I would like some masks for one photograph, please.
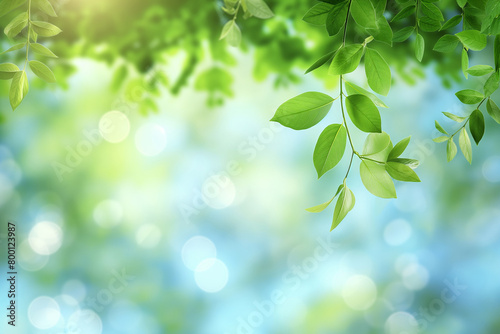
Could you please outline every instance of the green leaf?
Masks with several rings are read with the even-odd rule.
[[[468,133],[464,127],[460,132],[459,141],[459,145],[462,152],[467,161],[471,164],[472,160],[472,149],[471,144]]]
[[[440,9],[435,5],[431,3],[422,2],[422,6],[421,8],[423,13],[429,17],[435,20],[440,21],[444,21],[444,18],[442,13]]]
[[[367,137],[364,144],[362,157],[367,158],[378,161],[383,162],[387,161],[389,155],[393,148],[392,143],[388,134],[384,132],[380,133],[370,133]]]
[[[401,181],[410,182],[421,182],[418,176],[412,169],[406,165],[401,163],[389,161],[385,166],[388,173],[393,179]]]
[[[309,128],[320,122],[326,115],[329,111],[334,100],[333,98],[325,94],[317,92],[308,92],[302,94],[287,101],[280,106],[271,120],[279,123],[285,126],[296,130],[300,130]]]
[[[236,47],[240,45],[241,41],[241,31],[239,27],[234,20],[229,20],[224,26],[221,34],[220,39],[226,39],[229,45]]]
[[[398,158],[404,151],[407,147],[410,141],[411,137],[411,136],[405,138],[396,144],[389,154],[388,159],[388,160],[392,160]]]
[[[330,200],[326,202],[310,208],[306,209],[306,211],[314,213],[318,213],[321,212],[327,208],[333,200],[340,192],[343,188],[344,186],[342,183],[338,188],[337,192],[336,193]]]
[[[316,170],[319,178],[328,171],[335,167],[339,163],[343,156],[346,145],[346,128],[341,124],[332,124],[325,128],[321,135],[320,135],[314,150],[313,159]]]
[[[467,0],[457,0],[457,5],[458,3],[459,7],[463,8],[467,3]]]
[[[456,36],[447,34],[447,35],[442,36],[436,43],[433,49],[434,51],[446,53],[449,52],[453,52],[456,48],[459,42],[459,40]]]
[[[388,173],[387,173],[383,164],[378,164],[371,161],[363,160],[360,165],[360,173],[361,179],[365,187],[369,192],[378,197],[385,198],[396,198],[396,191],[392,180]]]
[[[453,137],[450,137],[447,144],[447,161],[449,162],[453,160],[456,155],[457,151],[457,147],[453,140]]]
[[[379,107],[388,108],[388,106],[381,100],[375,95],[368,91],[352,83],[345,81],[345,87],[348,94],[349,95],[358,94],[362,94],[366,96],[371,99],[374,104]]]
[[[443,112],[444,115],[450,119],[456,122],[460,123],[466,120],[468,118],[466,117],[458,116],[448,112]]]
[[[4,32],[8,37],[12,38],[18,35],[28,24],[28,14],[27,12],[23,12],[15,17],[13,20],[11,20],[9,24],[5,27]]]
[[[392,46],[393,40],[393,32],[391,27],[384,16],[380,16],[377,20],[377,22],[378,28],[366,28],[367,33],[373,36],[375,40],[377,40],[385,43],[391,46]]]
[[[374,132],[381,133],[381,120],[379,112],[373,101],[364,95],[358,94],[354,94],[347,97],[345,102],[347,111],[351,120],[357,128],[365,132]]]
[[[326,29],[329,35],[329,36],[333,36],[337,34],[344,29],[344,24],[348,9],[346,0],[334,5],[334,6],[330,11],[326,19]]]
[[[39,54],[47,57],[58,58],[53,52],[46,47],[41,44],[35,43],[31,43],[30,46],[31,49],[35,52]]]
[[[323,56],[319,59],[312,65],[306,70],[305,74],[307,74],[322,66],[333,58],[336,52],[337,51],[333,51]]]
[[[304,21],[311,24],[316,25],[324,25],[326,22],[327,17],[330,11],[333,7],[331,4],[320,2],[312,7],[305,15],[303,18]]]
[[[487,102],[487,109],[488,113],[496,122],[500,124],[500,109],[492,99],[490,97]]]
[[[440,21],[433,19],[429,17],[423,17],[418,20],[419,27],[422,31],[429,32],[433,32],[437,31],[441,29],[441,26]]]
[[[389,67],[387,63],[381,55],[377,51],[373,49],[367,48],[365,58],[365,70],[367,78],[368,83],[371,89],[376,92],[382,95],[386,96],[390,90],[391,82],[391,72]]]
[[[355,197],[351,190],[346,186],[344,186],[337,201],[335,208],[334,213],[332,224],[330,231],[331,231],[338,226],[340,222],[344,219],[348,212],[352,210],[355,204]]]
[[[0,17],[1,17],[8,13],[12,10],[22,5],[27,1],[25,0],[3,0],[1,1],[0,2]]]
[[[456,15],[448,20],[441,28],[440,30],[442,31],[450,29],[458,25],[462,20],[462,15]]]
[[[53,73],[50,69],[50,68],[41,62],[36,60],[31,60],[33,61],[29,61],[29,65],[34,74],[45,81],[51,83],[55,83],[56,79]]]
[[[358,66],[360,62],[361,58],[363,54],[363,48],[361,44],[354,44],[342,48],[338,51],[333,60],[330,66],[329,71],[330,75],[339,75],[353,72]]]
[[[26,45],[26,43],[19,43],[21,44],[17,44],[13,46],[5,51],[3,51],[0,55],[10,52],[18,50],[24,48]]]
[[[403,42],[407,40],[412,34],[414,30],[414,27],[412,26],[408,27],[406,27],[399,30],[395,32],[393,38],[393,42]]]
[[[468,75],[467,70],[469,66],[469,59],[468,54],[465,48],[462,50],[461,63],[462,71],[464,74],[465,78],[468,78]]]
[[[434,138],[433,141],[437,143],[439,143],[447,141],[450,138],[447,136],[439,136],[441,137]]]
[[[19,71],[14,74],[12,81],[9,94],[10,103],[13,110],[15,110],[20,104],[28,92],[28,81],[27,76],[25,71]]]
[[[488,97],[489,96],[495,92],[499,87],[500,83],[500,76],[498,72],[494,72],[486,81],[484,87],[484,95]]]
[[[376,12],[374,6],[370,0],[351,0],[351,14],[356,23],[362,27],[367,28],[376,28],[377,26]]]
[[[469,119],[469,128],[472,136],[477,145],[478,145],[484,134],[485,128],[485,124],[484,117],[482,113],[479,109],[475,109],[472,113]]]
[[[440,132],[444,134],[448,135],[447,131],[441,126],[437,120],[435,122],[435,128]]]
[[[499,71],[500,67],[500,34],[497,34],[494,41],[494,50],[495,60],[494,58],[495,66],[495,70],[498,71]]]
[[[480,33],[479,31],[475,30],[466,30],[456,34],[456,35],[460,40],[464,46],[471,50],[478,51],[479,51],[485,48],[487,44],[487,40],[486,36]]]
[[[413,169],[417,168],[419,165],[419,161],[414,159],[401,158],[398,158],[390,160],[392,162],[396,162],[404,164],[409,167]]]
[[[12,79],[16,73],[20,71],[16,64],[8,63],[3,63],[5,64],[0,64],[0,80],[5,80]]]
[[[411,15],[415,12],[415,5],[409,5],[404,8],[396,15],[392,18],[391,22],[396,22],[405,18]]]
[[[478,91],[469,89],[465,89],[460,91],[455,94],[460,101],[465,104],[477,104],[477,103],[481,102],[484,97],[484,95]]]
[[[482,76],[490,73],[494,71],[494,70],[491,66],[485,65],[477,65],[470,67],[466,72],[473,76]]]
[[[415,54],[418,61],[420,62],[422,61],[425,49],[425,41],[423,37],[422,37],[418,32],[416,36],[415,47]]]
[[[57,35],[61,32],[61,29],[54,25],[50,23],[41,21],[32,21],[32,25],[34,30],[39,36],[46,37],[51,37]]]
[[[43,12],[48,15],[53,17],[57,17],[57,15],[54,10],[53,6],[51,4],[48,0],[33,0],[33,4]]]
[[[268,6],[263,0],[246,0],[246,5],[249,12],[254,16],[261,19],[266,19],[270,18],[274,16],[274,14]]]

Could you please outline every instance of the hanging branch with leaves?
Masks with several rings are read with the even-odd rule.
[[[9,93],[9,98],[12,109],[15,110],[27,95],[29,88],[27,73],[28,64],[33,74],[50,83],[55,83],[56,79],[50,68],[45,64],[38,60],[30,60],[30,51],[42,56],[47,57],[58,58],[55,54],[45,46],[37,42],[38,37],[51,37],[60,33],[61,29],[50,23],[38,20],[33,20],[33,6],[40,11],[40,12],[53,17],[57,16],[52,6],[48,0],[11,0],[9,1],[3,1],[0,7],[0,16],[3,16],[23,5],[26,5],[26,10],[14,17],[4,29],[5,34],[11,41],[24,41],[14,45],[10,48],[2,53],[3,54],[24,49],[25,55],[24,63],[21,70],[16,64],[10,63],[6,63],[0,64],[0,79],[7,80],[11,80],[11,85]]]

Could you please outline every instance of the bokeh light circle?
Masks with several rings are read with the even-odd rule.
[[[165,130],[161,127],[155,124],[145,124],[140,127],[137,131],[135,137],[135,145],[138,151],[142,154],[146,156],[155,156],[159,154],[163,151],[167,144],[167,139]]]
[[[181,254],[184,265],[191,270],[195,271],[199,264],[205,260],[215,258],[217,254],[216,246],[214,244],[211,240],[205,237],[201,236],[194,236],[185,243],[182,248]]]
[[[342,296],[346,304],[353,309],[358,310],[365,310],[371,307],[375,301],[377,296],[377,289],[375,284],[372,279],[367,276],[361,275],[354,275],[347,279],[342,290]]]
[[[34,251],[30,245],[28,239],[19,244],[17,251],[17,255],[20,266],[24,269],[28,271],[37,271],[43,268],[47,264],[49,260],[49,256],[40,254]]]
[[[107,141],[111,143],[117,143],[121,142],[126,139],[129,134],[130,130],[130,123],[127,116],[123,113],[119,111],[111,111],[106,113],[100,118],[99,125],[99,130],[103,138]]]
[[[390,334],[418,334],[418,329],[417,322],[414,316],[406,312],[396,312],[391,314],[386,321],[385,326],[385,333]]]
[[[63,236],[63,232],[61,228],[56,224],[52,222],[47,221],[43,221],[36,224],[30,231],[28,240],[31,247],[36,253],[44,255],[49,255],[55,253],[60,247],[62,243]]]
[[[228,270],[225,264],[219,259],[211,258],[203,261],[196,267],[194,275],[196,283],[200,289],[206,292],[211,293],[219,292],[221,290],[225,287],[228,281]]]
[[[39,329],[45,330],[54,327],[59,321],[61,317],[60,309],[58,303],[53,299],[44,295],[33,300],[30,304],[28,308],[28,318],[31,324],[35,327]]]

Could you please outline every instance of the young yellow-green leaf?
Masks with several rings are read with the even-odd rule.
[[[378,110],[374,103],[369,98],[364,95],[357,94],[347,96],[345,103],[347,111],[351,120],[357,128],[365,132],[375,132],[379,133],[382,132],[381,125],[381,118]]]
[[[34,74],[45,81],[51,83],[55,83],[56,79],[53,73],[50,69],[50,68],[41,62],[36,60],[31,60],[33,61],[29,61],[29,65]]]
[[[435,122],[435,128],[440,132],[444,134],[448,135],[447,131],[441,126],[437,120]]]
[[[477,103],[481,102],[484,97],[484,95],[478,91],[469,89],[465,89],[460,91],[455,94],[460,101],[465,104],[477,104]]]
[[[326,202],[310,208],[306,209],[306,211],[314,213],[318,213],[321,212],[327,208],[331,203],[334,199],[340,192],[343,188],[344,186],[342,183],[338,188],[337,192],[336,193],[330,200]]]
[[[328,171],[337,165],[340,161],[344,153],[346,144],[346,128],[341,124],[332,124],[325,128],[321,135],[320,135],[314,150],[313,159],[316,170],[319,178]]]
[[[338,226],[340,222],[344,219],[348,212],[352,210],[355,204],[355,197],[351,190],[346,186],[342,190],[336,204],[331,228],[330,232],[331,231]]]
[[[241,41],[241,31],[239,27],[234,20],[231,20],[225,25],[222,33],[226,39],[229,45],[236,47],[240,45]]]
[[[351,14],[353,18],[357,24],[364,28],[377,28],[377,24],[376,13],[374,6],[370,0],[351,0]]]
[[[425,49],[425,41],[423,37],[422,37],[418,32],[416,36],[415,47],[415,55],[418,61],[420,62],[422,61]]]
[[[53,17],[57,17],[57,15],[54,10],[53,6],[51,4],[48,0],[33,0],[33,4],[43,12],[48,15]]]
[[[388,158],[386,159],[391,160],[398,158],[404,151],[407,147],[410,141],[411,137],[411,136],[405,138],[396,144],[389,154]]]
[[[28,81],[27,76],[25,71],[19,71],[14,74],[12,81],[9,94],[9,98],[12,109],[15,110],[20,104],[28,92]]]
[[[415,11],[416,6],[414,5],[410,5],[405,7],[399,12],[399,13],[392,18],[391,22],[396,22],[409,16],[413,14]]]
[[[478,145],[484,134],[485,128],[485,124],[484,117],[482,113],[479,109],[475,109],[470,116],[469,121],[469,128],[472,136],[477,145]]]
[[[293,129],[298,130],[306,129],[312,127],[323,119],[329,111],[334,100],[333,98],[325,94],[317,92],[308,92],[302,94],[287,101],[280,106],[271,120]]]
[[[414,28],[413,26],[409,26],[401,29],[395,32],[393,36],[393,42],[403,42],[407,40],[412,34],[414,30]]]
[[[468,73],[473,76],[482,76],[490,73],[494,71],[494,70],[491,66],[487,65],[476,65],[467,69],[467,74]]]
[[[476,30],[466,30],[456,34],[456,35],[460,40],[465,47],[471,50],[478,51],[479,51],[485,48],[487,44],[487,39],[485,35]]]
[[[319,59],[306,70],[305,74],[307,74],[313,71],[322,66],[333,58],[336,52],[337,51],[333,51],[323,56]]]
[[[371,161],[363,160],[360,165],[360,173],[361,179],[365,187],[369,192],[378,197],[385,198],[396,198],[396,192],[393,181],[386,171],[384,165],[375,163]]]
[[[34,30],[39,36],[46,37],[51,37],[57,35],[61,32],[61,29],[54,25],[50,23],[41,21],[32,21],[32,25]]]
[[[456,48],[459,42],[459,40],[456,36],[447,34],[447,35],[442,36],[436,43],[433,49],[435,51],[444,53],[453,52]]]
[[[51,50],[41,44],[35,43],[31,43],[30,46],[30,50],[31,48],[34,52],[47,57],[58,58]]]
[[[462,51],[461,59],[461,63],[462,71],[466,79],[468,76],[467,70],[469,66],[469,59],[468,54],[465,48]]]
[[[408,182],[421,182],[418,176],[412,169],[406,165],[398,162],[390,161],[386,163],[386,170],[391,177],[396,180]]]
[[[273,17],[274,15],[273,13],[266,3],[262,0],[246,0],[246,5],[249,12],[254,16],[261,19],[267,19]]]
[[[492,99],[490,97],[487,102],[487,109],[488,113],[496,122],[500,124],[500,109]]]
[[[409,167],[413,169],[416,169],[419,165],[419,161],[414,159],[401,158],[398,158],[390,160],[392,162],[396,162],[404,164]]]
[[[15,17],[9,24],[5,27],[4,32],[8,37],[12,38],[19,34],[28,24],[28,14],[27,12],[23,12]]]
[[[440,30],[442,31],[450,29],[454,27],[459,24],[462,20],[462,15],[456,15],[448,20],[442,27]]]
[[[3,51],[0,55],[10,52],[18,50],[24,48],[26,45],[26,43],[19,43],[21,44],[17,44],[11,47],[5,51]]]
[[[494,72],[494,73],[490,75],[488,79],[486,81],[484,87],[484,95],[488,97],[492,94],[499,88],[500,82],[500,77],[499,72]]]
[[[311,24],[316,25],[324,25],[326,21],[328,14],[332,8],[333,6],[334,5],[327,3],[321,2],[311,7],[313,8],[309,9],[303,18],[304,21]]]
[[[388,106],[380,99],[377,96],[353,83],[345,81],[345,87],[348,94],[348,95],[361,94],[366,96],[371,99],[374,104],[379,107],[388,108]]]
[[[422,2],[422,12],[429,17],[435,20],[440,21],[444,21],[444,18],[442,13],[440,9],[435,5],[431,3]]]
[[[0,2],[0,17],[1,17],[8,13],[12,10],[22,5],[27,1],[25,0],[3,0],[1,1]]]
[[[462,152],[467,161],[471,164],[472,160],[472,149],[471,144],[468,133],[464,127],[460,132],[459,141],[459,145]]]
[[[330,66],[329,71],[330,75],[339,75],[353,72],[358,66],[362,57],[363,53],[363,48],[361,44],[354,44],[341,48],[336,54]]]
[[[433,141],[437,143],[441,143],[446,141],[450,138],[447,136],[439,136],[441,137],[434,138]]]
[[[453,137],[450,137],[447,144],[447,161],[449,162],[453,160],[457,153],[457,147],[453,140]]]
[[[363,157],[378,161],[383,162],[387,161],[389,155],[393,148],[392,143],[388,134],[384,132],[380,133],[370,133],[367,137],[365,141],[362,154]]]
[[[12,79],[16,73],[20,71],[16,64],[9,63],[3,63],[5,64],[0,64],[0,78],[1,80],[5,80]]]
[[[391,72],[389,67],[387,63],[381,55],[377,51],[373,49],[367,48],[365,56],[365,70],[367,78],[368,83],[371,89],[377,93],[386,96],[390,90],[391,84]]]
[[[466,117],[458,116],[448,112],[443,112],[444,115],[450,119],[456,122],[460,123],[466,120],[468,118]]]

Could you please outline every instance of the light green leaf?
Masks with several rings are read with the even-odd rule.
[[[490,73],[494,71],[494,70],[491,66],[485,65],[477,65],[470,67],[466,72],[473,76],[482,76]]]
[[[468,54],[465,48],[462,50],[461,63],[462,71],[464,74],[465,78],[468,78],[468,75],[467,70],[469,66],[469,59]]]
[[[312,7],[305,15],[303,18],[304,21],[311,24],[316,25],[325,25],[328,14],[332,8],[333,6],[334,5],[328,3],[320,2]]]
[[[443,112],[444,115],[450,119],[456,122],[460,123],[466,120],[468,118],[466,117],[458,116],[448,112]]]
[[[393,32],[391,27],[384,16],[380,16],[377,20],[377,22],[378,28],[366,28],[367,33],[371,35],[372,35],[375,40],[383,42],[391,46],[392,46],[393,42]]]
[[[496,122],[500,124],[500,109],[494,101],[490,98],[487,102],[487,109],[488,113]]]
[[[329,111],[334,100],[333,98],[325,94],[317,92],[308,92],[302,94],[287,101],[280,106],[271,120],[293,129],[298,130],[306,129],[312,127],[323,119]]]
[[[475,30],[466,30],[456,34],[456,35],[460,40],[464,46],[471,50],[478,51],[479,51],[485,48],[487,44],[487,40],[486,36],[480,33],[479,31]]]
[[[19,43],[21,44],[17,44],[11,47],[5,51],[3,51],[0,55],[10,52],[18,50],[24,48],[26,45],[26,43]]]
[[[396,180],[408,182],[421,182],[418,176],[412,169],[406,165],[398,162],[390,161],[386,163],[386,170],[391,177]]]
[[[364,95],[358,94],[354,94],[347,97],[345,102],[347,111],[351,120],[356,127],[365,132],[375,132],[379,133],[382,132],[381,125],[381,120],[379,112],[373,101]]]
[[[362,157],[363,157],[378,161],[383,162],[387,161],[389,155],[393,148],[392,143],[388,134],[384,132],[380,133],[370,133],[367,137],[364,144],[363,153]]]
[[[305,74],[307,74],[313,71],[322,66],[333,58],[336,51],[333,51],[323,56],[319,59],[312,65],[306,70]]]
[[[25,71],[19,71],[14,74],[12,81],[9,94],[10,103],[13,110],[15,110],[20,104],[28,92],[28,81],[27,76]]]
[[[5,64],[0,64],[0,80],[5,80],[12,79],[16,73],[20,71],[17,65],[10,63],[3,63]]]
[[[365,187],[369,192],[378,197],[385,198],[396,198],[396,192],[393,181],[386,171],[383,164],[378,164],[374,162],[363,160],[360,165],[360,173],[361,179]]]
[[[396,22],[407,17],[411,15],[415,12],[415,5],[409,5],[404,8],[396,15],[392,18],[391,22]]]
[[[447,131],[441,126],[437,120],[435,122],[435,128],[440,132],[444,134],[448,135]]]
[[[12,10],[22,5],[27,1],[25,0],[3,0],[1,1],[0,2],[0,17],[1,17],[8,13]]]
[[[485,124],[484,117],[482,113],[479,109],[475,109],[472,113],[469,119],[469,128],[472,136],[477,145],[478,145],[484,134],[485,128]]]
[[[337,192],[336,193],[330,200],[326,202],[310,208],[306,209],[306,211],[314,213],[318,213],[321,212],[327,208],[334,199],[340,192],[343,188],[344,186],[342,183],[338,188]]]
[[[31,49],[35,52],[39,54],[47,57],[58,58],[51,50],[41,44],[35,43],[31,43],[30,46]]]
[[[451,52],[453,52],[456,48],[459,42],[459,40],[456,36],[447,34],[447,35],[442,36],[436,43],[433,49],[434,51],[446,53]]]
[[[462,20],[462,15],[456,15],[448,20],[441,28],[440,30],[442,31],[450,29],[454,27],[459,24]]]
[[[431,3],[422,2],[422,6],[421,8],[423,13],[429,17],[435,20],[440,21],[444,21],[444,18],[442,13],[440,9],[435,5]]]
[[[422,61],[425,49],[425,41],[423,37],[422,37],[418,32],[416,36],[415,47],[415,54],[418,61],[420,62]]]
[[[34,5],[38,8],[43,12],[48,15],[53,17],[57,17],[57,15],[54,10],[53,6],[51,4],[48,0],[32,0]]]
[[[329,71],[330,75],[339,75],[353,72],[358,66],[360,62],[361,58],[363,54],[363,48],[361,44],[353,44],[342,48],[337,52],[330,66]]]
[[[51,37],[57,35],[61,32],[61,29],[54,25],[50,23],[41,21],[32,21],[32,25],[34,30],[39,36],[46,37]]]
[[[494,73],[490,75],[488,79],[486,81],[484,87],[484,95],[488,97],[489,96],[495,92],[499,87],[500,81],[500,77],[499,72],[494,72]]]
[[[386,96],[390,90],[391,84],[391,72],[389,67],[387,63],[381,55],[377,51],[373,49],[367,48],[365,58],[365,70],[367,78],[368,83],[371,89],[376,92],[382,95]]]
[[[472,149],[471,144],[468,133],[464,127],[460,132],[459,141],[459,145],[462,152],[467,161],[471,164],[472,160]]]
[[[450,138],[447,136],[439,136],[441,137],[434,138],[433,141],[437,143],[439,143],[447,141]]]
[[[460,101],[465,104],[477,104],[477,103],[481,102],[484,97],[484,95],[478,91],[469,89],[465,89],[460,91],[455,94]]]
[[[233,21],[235,23],[231,25],[231,26],[226,36],[226,39],[229,45],[236,47],[240,45],[242,36],[241,35],[241,31],[238,25]]]
[[[411,136],[405,138],[396,144],[389,154],[388,159],[388,160],[392,160],[398,158],[404,151],[407,147],[410,141],[411,137]]]
[[[51,83],[55,83],[56,79],[53,73],[50,69],[50,68],[41,62],[36,60],[31,60],[33,61],[29,61],[29,65],[34,74],[45,81]]]
[[[335,167],[339,163],[343,156],[346,145],[346,128],[341,124],[332,124],[325,128],[319,137],[314,151],[313,158],[314,164],[319,178],[328,171]]]
[[[274,14],[268,6],[263,0],[246,0],[246,5],[249,12],[254,16],[261,19],[266,19],[270,18],[274,16]]]
[[[397,159],[393,159],[389,160],[392,162],[396,162],[404,164],[409,167],[413,169],[416,169],[419,165],[419,161],[414,159],[400,158],[395,158]]]
[[[352,0],[351,5],[351,14],[356,23],[362,27],[367,28],[376,28],[377,26],[376,12],[374,6],[370,0]]]
[[[414,28],[413,26],[409,26],[401,29],[395,32],[393,36],[393,42],[403,42],[407,40],[412,34],[414,30]]]
[[[346,186],[342,190],[336,204],[331,228],[330,232],[331,231],[338,226],[340,222],[344,219],[348,212],[352,210],[355,204],[355,197],[351,190]]]
[[[10,21],[10,23],[5,27],[4,32],[8,37],[12,38],[18,35],[28,24],[28,14],[27,12],[23,12]]]
[[[350,82],[345,81],[345,87],[348,94],[348,95],[361,94],[366,96],[371,99],[374,104],[379,107],[388,108],[388,106],[380,99],[377,96],[370,92]]]
[[[450,137],[447,144],[447,161],[449,162],[453,160],[456,155],[457,151],[457,147],[455,143],[454,142],[452,137]]]

